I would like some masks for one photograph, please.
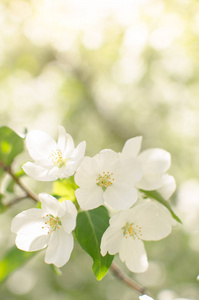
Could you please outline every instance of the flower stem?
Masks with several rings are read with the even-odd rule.
[[[31,192],[20,180],[19,178],[15,176],[15,175],[12,171],[10,167],[6,165],[3,161],[0,160],[0,166],[3,170],[9,174],[18,186],[20,186],[20,187],[26,194],[26,196],[30,198],[36,202],[38,202],[39,201],[36,195]]]
[[[7,204],[6,204],[3,206],[7,208],[10,207],[15,204],[27,198],[29,196],[26,195],[24,196],[18,197],[13,199]]]
[[[138,292],[143,295],[143,294],[150,295],[147,293],[147,289],[144,287],[139,285],[130,278],[120,270],[118,266],[114,263],[113,262],[110,268],[110,269],[117,279],[118,279]]]

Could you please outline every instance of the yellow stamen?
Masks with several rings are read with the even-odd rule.
[[[110,186],[113,184],[112,180],[113,182],[114,178],[112,178],[113,173],[109,174],[111,173],[108,171],[107,172],[103,172],[103,177],[100,173],[97,179],[95,180],[97,181],[96,185],[100,186],[104,192],[109,186]]]
[[[63,167],[66,163],[66,159],[63,158],[63,155],[61,150],[59,149],[55,149],[57,150],[52,151],[49,157],[49,158],[54,164],[55,165],[59,168]]]

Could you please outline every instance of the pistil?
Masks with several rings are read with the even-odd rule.
[[[138,225],[136,225],[132,223],[129,224],[128,221],[125,226],[121,229],[123,229],[123,235],[126,237],[124,238],[131,237],[134,239],[140,239],[142,235],[141,231],[141,227]]]
[[[112,178],[113,174],[114,173],[110,173],[109,171],[107,172],[103,172],[102,175],[100,173],[97,179],[96,178],[96,182],[97,180],[96,185],[101,187],[104,192],[109,186],[111,186],[113,184],[114,178]]]
[[[60,219],[58,217],[54,217],[54,216],[50,214],[49,216],[48,214],[42,218],[46,219],[45,220],[45,223],[48,229],[49,229],[48,234],[51,232],[56,231],[58,228],[59,230],[62,225]],[[46,227],[41,227],[44,228]]]
[[[54,164],[55,165],[59,168],[63,167],[66,163],[66,159],[63,158],[63,155],[61,150],[59,149],[55,149],[57,150],[52,151],[49,157],[49,158]]]

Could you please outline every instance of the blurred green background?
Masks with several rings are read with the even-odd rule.
[[[0,126],[6,125],[21,133],[26,129],[41,129],[56,138],[58,124],[62,125],[73,137],[76,144],[83,140],[87,142],[86,155],[94,155],[105,147],[119,152],[128,138],[139,135],[143,136],[142,149],[153,147],[163,148],[171,153],[172,163],[169,173],[176,177],[177,189],[171,200],[174,210],[182,218],[183,226],[177,225],[170,236],[161,241],[145,243],[150,263],[148,272],[141,274],[132,274],[115,258],[123,270],[141,284],[147,286],[157,300],[173,300],[177,298],[192,300],[199,300],[199,283],[196,279],[199,271],[199,145],[199,2],[194,0],[43,0],[1,0],[0,5]],[[62,268],[63,274],[60,278],[54,274],[49,266],[43,262],[44,253],[40,252],[22,268],[11,275],[0,287],[0,299],[5,300],[76,300],[116,300],[135,300],[139,297],[134,291],[120,282],[109,272],[101,282],[97,282],[91,270],[92,261],[76,243],[71,260]],[[34,205],[30,200],[25,200],[0,216],[0,258],[14,245],[14,234],[10,234],[10,221],[19,212]],[[25,177],[23,181],[36,192],[52,192],[52,183],[39,183]],[[15,163],[15,168],[28,159],[28,155],[24,152]]]

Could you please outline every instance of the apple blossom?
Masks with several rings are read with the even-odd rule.
[[[66,133],[65,129],[61,126],[59,126],[59,135],[57,144],[53,138],[44,132],[37,130],[33,130],[28,133],[26,139],[26,144],[30,155],[35,162],[28,162],[23,165],[23,169],[27,175],[31,177],[36,180],[43,181],[51,181],[55,180],[59,178],[67,178],[73,175],[80,163],[84,155],[86,145],[85,141],[81,142],[75,149],[74,144],[72,137]]]
[[[78,203],[83,210],[88,210],[93,209],[107,202],[113,209],[127,209],[135,203],[137,199],[137,192],[134,186],[141,178],[141,167],[139,162],[135,158],[121,159],[115,151],[105,149],[93,157],[84,157],[75,175],[75,181],[80,188],[75,191]]]
[[[166,208],[156,201],[148,201],[137,205],[130,209],[121,212],[114,216],[110,220],[110,225],[104,233],[101,240],[101,252],[102,256],[105,256],[107,252],[111,255],[118,253],[120,258],[132,272],[145,272],[148,266],[147,256],[145,250],[144,245],[142,240],[148,241],[153,240],[159,240],[169,235],[171,231],[172,217]]]
[[[140,298],[138,299],[143,300],[154,300],[154,299],[147,295],[143,295],[138,297]]]
[[[126,141],[121,154],[121,157],[125,158],[136,157],[140,162],[142,167],[143,175],[140,181],[136,185],[136,187],[145,190],[156,190],[167,200],[172,194],[175,190],[176,186],[174,177],[169,175],[166,173],[170,166],[171,162],[170,154],[166,151],[158,148],[154,148],[148,149],[140,153],[142,138],[141,136],[137,136],[139,137],[132,138]]]
[[[74,241],[72,233],[76,225],[76,221],[77,211],[75,205],[69,200],[64,201],[61,203],[55,198],[48,194],[42,193],[38,195],[41,202],[41,209],[35,208],[31,208],[16,215],[12,221],[11,228],[12,232],[16,233],[16,246],[20,249],[26,251],[36,251],[47,247],[45,257],[45,262],[49,264],[53,264],[61,268],[69,259],[74,245]]]

